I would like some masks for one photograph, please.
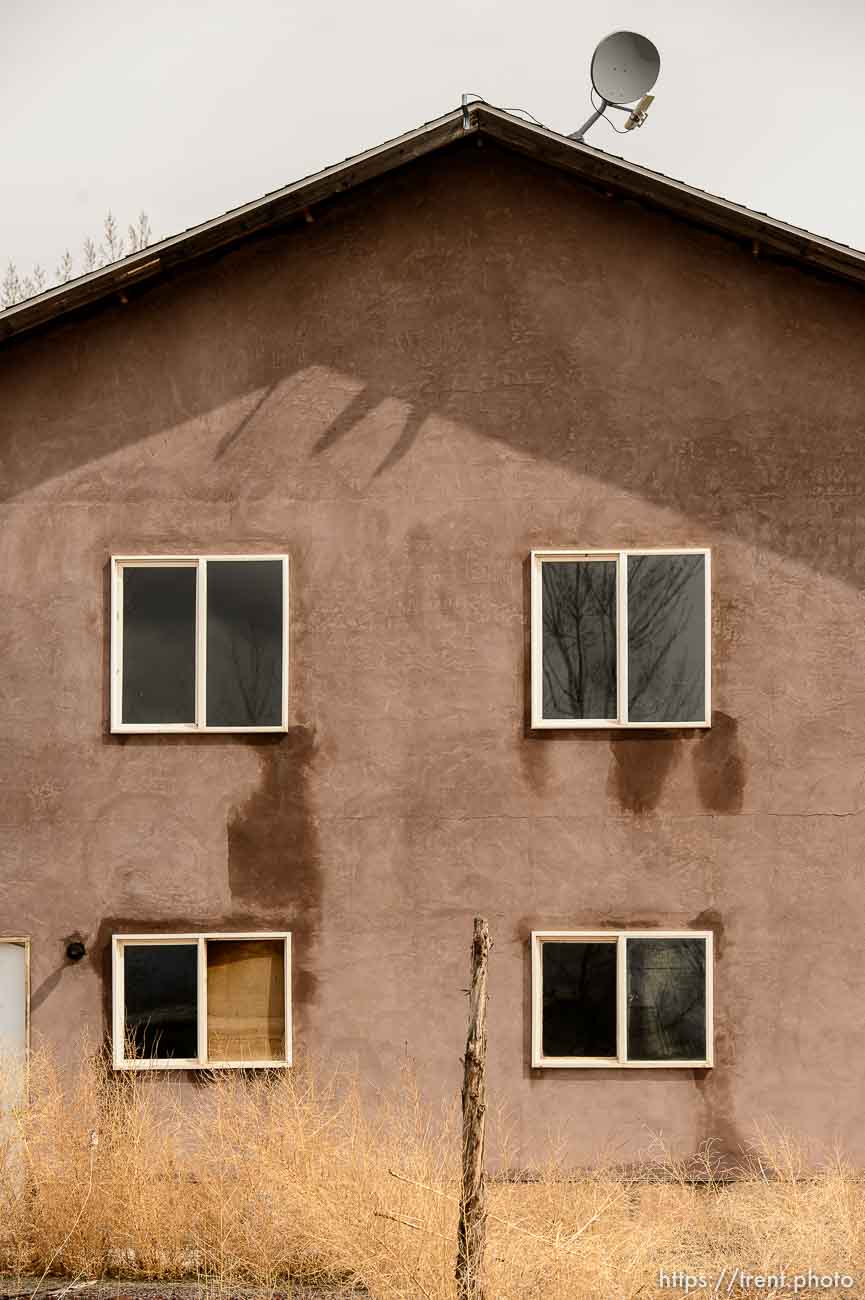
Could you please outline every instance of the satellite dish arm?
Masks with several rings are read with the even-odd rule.
[[[604,113],[609,102],[602,98],[601,105],[583,124],[578,130],[568,135],[568,138],[581,143],[586,132]]]

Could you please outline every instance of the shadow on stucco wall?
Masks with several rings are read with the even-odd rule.
[[[865,292],[744,256],[738,244],[637,204],[601,197],[585,184],[487,142],[481,151],[466,141],[315,207],[313,222],[302,220],[151,284],[126,290],[127,306],[111,299],[90,313],[10,342],[0,349],[0,496],[7,500],[121,449],[239,403],[240,414],[203,454],[196,481],[203,494],[229,494],[282,383],[312,370],[350,386],[336,414],[308,445],[308,471],[321,473],[331,451],[359,436],[381,404],[395,399],[405,407],[405,419],[379,457],[372,481],[381,481],[410,452],[427,416],[435,415],[573,475],[612,484],[710,528],[720,528],[861,586],[865,577],[865,549],[857,544],[855,522],[839,506],[865,487],[859,439],[865,404],[858,378],[865,366]]]

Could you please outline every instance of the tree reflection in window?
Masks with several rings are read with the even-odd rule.
[[[616,622],[616,562],[612,561],[547,562],[542,568],[543,652],[543,714],[545,718],[615,719],[617,715]]]
[[[703,1060],[706,1055],[706,947],[703,938],[627,938],[628,1060]]]
[[[281,560],[209,560],[207,566],[207,723],[211,726],[279,726],[282,717],[283,593],[283,570]]]
[[[628,717],[634,722],[686,722],[703,720],[706,708],[705,693],[705,556],[697,554],[672,554],[668,555],[633,555],[628,557]]]

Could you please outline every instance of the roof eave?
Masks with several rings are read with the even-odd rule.
[[[751,242],[755,253],[770,251],[857,284],[865,284],[865,253],[857,250],[701,190],[536,125],[526,123],[487,104],[474,105],[479,130],[512,149],[569,172],[612,193],[646,202],[713,230]]]
[[[325,199],[390,171],[405,163],[434,151],[478,128],[476,117],[465,124],[462,110],[455,110],[416,129],[190,229],[153,244],[135,254],[42,293],[0,313],[0,337],[2,341],[124,290],[284,221]]]
[[[865,285],[865,253],[823,238],[596,149],[477,100],[465,111],[458,108],[403,135],[148,247],[135,254],[33,297],[0,313],[0,342],[125,290],[287,220],[327,198],[382,175],[407,162],[433,152],[474,131],[490,137],[506,147],[570,173],[609,192],[642,201],[713,230],[753,243],[754,252],[767,251],[850,282]]]

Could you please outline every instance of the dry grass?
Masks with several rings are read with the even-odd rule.
[[[252,1284],[285,1291],[290,1282],[363,1287],[375,1300],[444,1300],[453,1296],[458,1148],[456,1112],[430,1117],[407,1077],[394,1096],[365,1107],[352,1083],[337,1078],[323,1088],[301,1070],[248,1077],[228,1072],[187,1095],[165,1078],[113,1073],[92,1059],[70,1080],[45,1058],[32,1063],[30,1102],[0,1122],[0,1270],[23,1276],[178,1278],[196,1276],[217,1286]],[[865,1280],[865,1185],[839,1160],[805,1178],[801,1157],[788,1142],[758,1143],[733,1185],[720,1184],[708,1159],[703,1187],[689,1181],[693,1170],[661,1159],[632,1177],[607,1167],[569,1179],[554,1160],[532,1183],[494,1183],[490,1189],[488,1300],[603,1300],[683,1294],[683,1288],[658,1287],[659,1269],[705,1276],[709,1295],[719,1272],[739,1267],[753,1273],[846,1273]],[[787,1295],[794,1289],[742,1288],[735,1282],[729,1294]],[[861,1285],[833,1294],[865,1294]]]

